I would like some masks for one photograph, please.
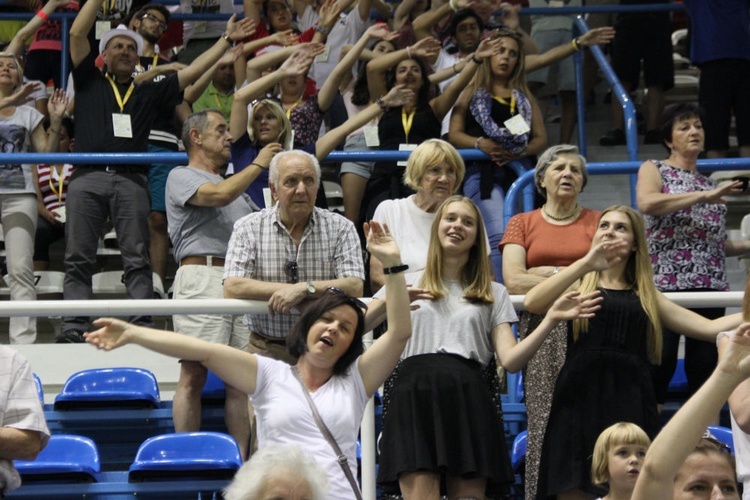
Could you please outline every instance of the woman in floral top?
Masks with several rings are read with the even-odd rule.
[[[725,223],[727,210],[723,196],[741,193],[741,181],[736,181],[720,185],[697,171],[697,160],[704,147],[704,131],[700,111],[695,105],[683,103],[665,109],[660,132],[670,155],[665,161],[651,160],[644,162],[638,173],[637,198],[639,209],[645,216],[649,252],[654,269],[655,286],[662,292],[691,291],[725,291],[729,289],[725,269],[725,257],[750,252],[750,241],[727,241]],[[685,353],[685,366],[690,394],[694,393],[710,375],[717,362],[716,348],[711,344],[686,338]],[[665,329],[662,362],[655,374],[655,385],[659,404],[663,404],[676,364],[679,335]],[[708,318],[716,318],[724,315],[724,308],[700,308],[695,311]]]

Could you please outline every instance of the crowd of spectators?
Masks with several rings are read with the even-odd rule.
[[[720,186],[697,172],[696,161],[706,146],[713,157],[726,154],[727,117],[734,111],[741,155],[749,149],[745,87],[726,90],[735,101],[717,103],[731,75],[746,74],[750,53],[722,44],[697,52],[711,96],[702,90],[707,116],[693,104],[664,108],[664,94],[673,83],[668,14],[629,14],[618,17],[617,32],[605,26],[573,38],[569,17],[536,19],[530,36],[520,26],[518,6],[488,2],[405,0],[394,7],[393,21],[372,23],[371,14],[387,19],[392,7],[379,0],[332,1],[245,0],[240,20],[228,0],[121,6],[104,0],[48,0],[0,53],[0,134],[5,152],[188,152],[188,165],[154,164],[0,165],[0,202],[11,300],[35,300],[33,271],[50,268],[49,245],[64,237],[64,300],[90,300],[99,239],[109,223],[117,234],[128,297],[152,299],[154,274],[166,282],[169,258],[177,263],[174,298],[241,298],[268,302],[269,313],[244,316],[180,315],[172,318],[176,334],[155,334],[150,316],[100,320],[93,334],[89,317],[65,317],[56,342],[88,342],[109,350],[130,341],[181,359],[173,422],[178,433],[200,429],[200,393],[209,367],[227,382],[226,422],[245,459],[260,445],[309,440],[311,453],[328,474],[329,498],[351,498],[350,466],[338,466],[312,415],[300,424],[287,416],[308,411],[297,382],[316,399],[351,465],[356,432],[366,400],[388,377],[379,481],[389,492],[411,498],[501,496],[513,478],[502,436],[498,368],[513,372],[525,369],[529,426],[526,498],[574,498],[601,493],[611,468],[591,477],[598,435],[621,420],[640,426],[639,447],[658,433],[658,416],[673,370],[680,333],[690,337],[685,357],[691,394],[717,377],[714,368],[734,362],[747,335],[741,326],[722,360],[712,345],[719,332],[737,328],[742,318],[720,310],[696,313],[672,304],[660,292],[726,290],[725,256],[750,253],[749,242],[726,242],[724,196],[742,191],[738,180]],[[571,136],[576,117],[572,105],[570,55],[614,38],[612,61],[627,90],[637,87],[642,59],[648,96],[645,143],[663,143],[670,156],[645,162],[638,175],[639,212],[619,205],[598,213],[577,202],[587,182],[586,162],[574,145],[549,146],[541,108],[533,93],[555,73],[562,106],[561,143]],[[347,150],[397,150],[411,152],[407,161],[349,162],[340,168],[345,214],[328,211],[319,162],[344,143]],[[504,195],[519,171],[533,169],[542,207],[504,222]],[[70,84],[60,89],[61,24],[48,18],[55,12],[78,12],[70,29]],[[37,331],[33,318],[11,318],[10,343],[34,343]],[[172,21],[175,12],[233,14],[228,21]],[[615,126],[601,141],[604,146],[624,143],[621,108],[613,106]],[[518,321],[507,293],[526,295],[517,342],[509,325]],[[372,351],[362,353],[360,335],[388,320]],[[465,163],[455,148],[478,148],[488,159]],[[750,38],[746,4],[736,35]],[[369,310],[354,298],[374,294]],[[432,422],[419,431],[403,422]],[[691,1],[687,7],[694,16],[703,11]]]

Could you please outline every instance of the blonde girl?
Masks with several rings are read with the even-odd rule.
[[[627,422],[619,422],[604,430],[599,436],[595,444],[592,462],[591,474],[593,483],[609,490],[608,494],[599,500],[630,500],[637,479],[643,464],[645,456],[651,441],[645,432],[637,425]]]

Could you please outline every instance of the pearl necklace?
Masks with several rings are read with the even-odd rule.
[[[546,203],[541,208],[542,213],[547,217],[555,221],[566,221],[575,217],[576,217],[582,208],[577,202],[574,208],[568,215],[562,216],[557,216],[553,215],[546,210]]]

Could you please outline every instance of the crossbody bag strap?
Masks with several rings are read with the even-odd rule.
[[[312,399],[296,367],[291,367],[294,376],[300,384],[303,392],[309,405],[317,425],[322,434],[329,444],[337,457],[337,461],[349,482],[357,500],[362,500],[362,496],[357,483],[348,464],[348,459],[343,453],[333,436],[320,415],[315,404]]]

